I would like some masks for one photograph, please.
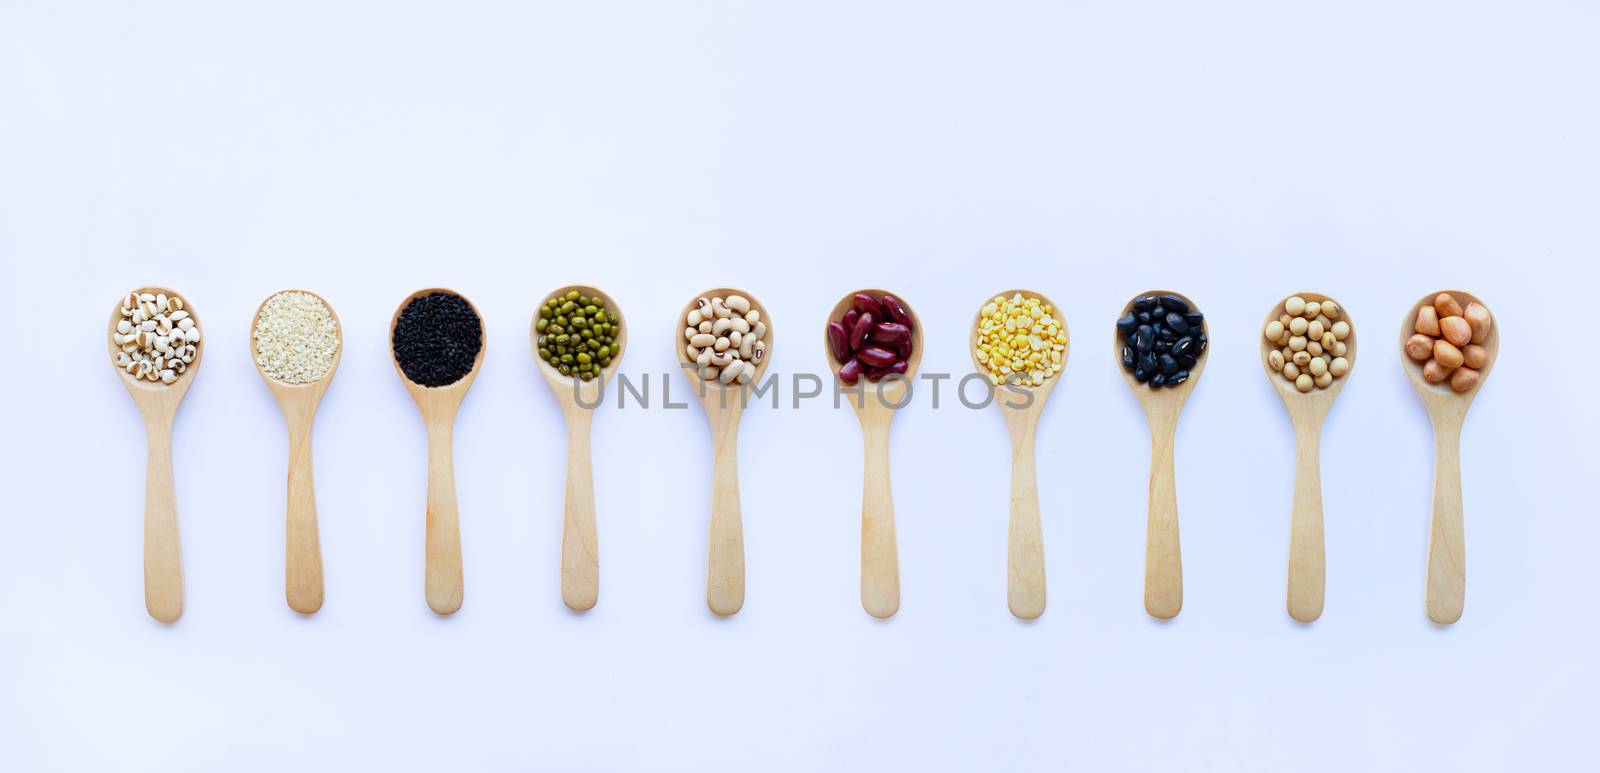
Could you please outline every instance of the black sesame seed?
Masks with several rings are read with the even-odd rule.
[[[403,310],[396,322],[392,337],[393,353],[406,378],[419,385],[430,387],[446,386],[460,380],[470,372],[482,346],[481,320],[465,299],[452,293],[435,292],[414,298]]]

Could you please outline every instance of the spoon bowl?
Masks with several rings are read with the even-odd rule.
[[[176,621],[183,612],[183,578],[171,452],[172,427],[178,407],[193,381],[201,363],[206,346],[204,336],[197,342],[194,360],[169,384],[138,379],[115,363],[122,349],[111,339],[122,319],[123,299],[112,310],[106,338],[113,367],[138,408],[145,423],[148,448],[144,527],[144,565],[145,599],[148,613],[156,620],[168,623]],[[205,328],[187,298],[169,288],[149,286],[136,289],[134,293],[164,295],[179,302],[199,330]]]
[[[395,310],[389,329],[392,365],[419,408],[428,434],[429,457],[426,520],[425,596],[431,609],[439,615],[452,614],[461,607],[464,589],[458,509],[453,470],[453,426],[459,406],[481,367],[487,345],[486,331],[481,312],[463,294],[444,288],[426,288],[408,295]],[[460,297],[478,318],[480,345],[469,371],[456,381],[446,385],[431,387],[413,382],[405,373],[393,351],[395,328],[404,310],[416,299],[435,293],[444,293]]]
[[[567,473],[564,503],[561,563],[561,590],[563,601],[573,611],[586,611],[597,603],[599,586],[598,546],[590,429],[594,410],[602,400],[604,387],[617,371],[627,348],[628,327],[620,308],[613,298],[593,286],[575,284],[559,288],[543,297],[560,298],[575,290],[584,297],[599,298],[604,302],[607,318],[614,321],[618,330],[611,364],[602,368],[595,378],[585,381],[571,375],[565,375],[539,355],[541,332],[537,329],[541,313],[536,310],[530,325],[530,340],[536,365],[560,406],[567,429]]]
[[[1471,293],[1457,290],[1442,290],[1425,296],[1412,306],[1403,320],[1400,335],[1400,355],[1403,367],[1429,415],[1435,437],[1435,474],[1426,577],[1426,608],[1429,618],[1440,625],[1458,621],[1464,608],[1465,586],[1464,513],[1460,472],[1460,436],[1467,411],[1496,364],[1499,345],[1499,320],[1493,316],[1492,307]],[[1475,302],[1490,310],[1492,324],[1482,344],[1487,354],[1485,365],[1479,369],[1479,381],[1466,391],[1457,393],[1445,382],[1430,384],[1423,378],[1421,366],[1406,355],[1403,345],[1412,334],[1418,313],[1424,305],[1431,305],[1440,293],[1448,293],[1464,306]]]
[[[855,295],[863,293],[879,298],[885,295],[894,296],[910,317],[912,351],[907,360],[907,372],[900,377],[885,377],[874,384],[862,375],[857,384],[860,390],[857,400],[852,400],[863,432],[865,460],[861,535],[861,598],[864,609],[873,616],[884,620],[898,611],[899,595],[898,558],[889,459],[889,427],[896,410],[907,403],[909,391],[923,355],[923,329],[917,314],[901,295],[869,287],[846,294],[832,309],[827,318],[830,322],[842,318],[853,306]],[[825,329],[823,349],[831,370],[837,375],[843,364],[835,355]]]
[[[1175,476],[1174,448],[1176,427],[1183,405],[1199,381],[1209,357],[1209,320],[1201,326],[1208,339],[1187,379],[1176,386],[1150,387],[1139,382],[1121,363],[1120,356],[1124,343],[1115,329],[1113,353],[1118,359],[1117,367],[1146,414],[1152,437],[1152,458],[1149,485],[1145,590],[1145,607],[1149,614],[1160,619],[1169,619],[1178,615],[1182,605],[1182,573]],[[1171,296],[1181,301],[1192,311],[1200,308],[1187,296],[1168,290],[1152,290],[1135,296],[1123,308],[1119,316],[1127,315],[1141,298]]]
[[[994,401],[1005,419],[1012,446],[1012,467],[1008,534],[1007,589],[1008,608],[1018,619],[1031,620],[1041,616],[1046,606],[1046,583],[1041,520],[1037,485],[1035,440],[1038,422],[1046,401],[1064,375],[1064,366],[1071,351],[1070,332],[1059,306],[1042,294],[1031,290],[1013,289],[989,295],[974,315],[969,333],[968,345],[974,368],[982,374],[989,371],[977,356],[984,307],[997,298],[1013,298],[1020,294],[1025,299],[1037,299],[1061,325],[1061,334],[1068,340],[1061,353],[1063,370],[1054,372],[1039,385],[1006,384],[1004,396],[997,393]]]
[[[277,401],[286,422],[289,438],[289,453],[287,483],[285,589],[287,604],[298,613],[309,614],[319,611],[324,599],[323,572],[314,488],[312,457],[312,430],[315,414],[341,360],[343,345],[342,325],[331,304],[319,295],[305,290],[285,290],[267,296],[258,307],[252,319],[250,337],[252,360],[266,385]],[[334,323],[339,343],[328,368],[317,380],[309,383],[294,383],[271,376],[260,363],[255,335],[262,311],[270,300],[285,293],[299,293],[313,297],[327,309]]]
[[[683,307],[674,321],[673,351],[706,411],[712,434],[713,458],[711,512],[709,533],[707,603],[713,613],[724,616],[735,614],[743,607],[745,584],[743,537],[737,466],[737,435],[745,401],[744,386],[736,381],[730,384],[699,379],[697,363],[688,358],[683,333],[688,313],[698,307],[700,298],[744,296],[767,325],[765,355],[752,373],[750,384],[759,384],[772,360],[773,353],[774,325],[766,307],[752,294],[736,288],[721,287],[706,290]]]
[[[1278,300],[1257,330],[1263,368],[1285,405],[1296,433],[1297,452],[1291,524],[1286,607],[1291,618],[1304,623],[1317,619],[1323,611],[1325,596],[1325,548],[1323,511],[1320,484],[1320,433],[1327,413],[1353,371],[1356,359],[1358,332],[1346,306],[1321,293],[1301,292]],[[1336,302],[1340,309],[1339,319],[1350,324],[1350,332],[1344,341],[1349,371],[1335,379],[1325,388],[1302,392],[1280,372],[1271,368],[1267,358],[1279,346],[1266,339],[1263,332],[1266,326],[1282,316],[1287,299],[1295,296],[1317,303]]]

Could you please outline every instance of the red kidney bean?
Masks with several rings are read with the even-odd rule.
[[[876,346],[868,346],[856,352],[856,357],[865,365],[877,368],[885,368],[890,366],[898,359],[897,354],[893,351]]]
[[[863,367],[859,359],[851,358],[842,366],[838,372],[840,380],[849,385],[854,385],[858,382],[863,371]]]
[[[896,345],[896,350],[902,360],[909,360],[913,351],[912,339],[908,338]]]
[[[828,322],[827,329],[828,337],[834,357],[841,363],[850,359],[850,347],[848,341],[848,334],[843,324],[837,321]]]
[[[914,326],[913,320],[901,301],[897,297],[890,294],[884,294],[880,302],[889,320],[906,326],[910,328]]]
[[[856,321],[849,337],[849,342],[853,350],[858,350],[865,344],[875,322],[874,315],[869,312],[862,312]]]
[[[899,359],[889,367],[886,370],[886,374],[890,373],[897,374],[905,374],[908,370],[908,362],[904,359]]]
[[[872,330],[871,339],[876,342],[882,343],[897,344],[903,341],[909,340],[911,331],[907,326],[893,322],[879,322]]]
[[[864,315],[871,314],[876,317],[882,318],[884,313],[879,300],[866,293],[859,293],[854,296],[853,301],[854,308]]]
[[[852,308],[845,312],[844,316],[840,321],[847,332],[852,331],[856,322],[860,315],[860,312]]]

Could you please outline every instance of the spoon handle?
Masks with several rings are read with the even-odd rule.
[[[889,420],[885,419],[862,422],[865,454],[861,534],[861,598],[864,609],[876,618],[889,618],[897,612],[899,601],[898,562],[889,458]]]
[[[561,560],[561,590],[563,602],[574,611],[586,611],[597,603],[599,585],[598,542],[597,535],[591,445],[591,410],[579,409],[569,412],[567,420],[568,436],[567,468]]]
[[[1008,530],[1008,606],[1013,615],[1022,619],[1034,619],[1042,615],[1046,604],[1046,583],[1042,531],[1035,461],[1035,435],[1037,415],[1030,412],[1018,419],[1012,430],[1012,469],[1010,514]]]
[[[1310,425],[1297,430],[1296,465],[1290,535],[1289,568],[1287,591],[1287,609],[1290,616],[1300,622],[1310,622],[1317,619],[1323,611],[1325,594],[1325,549],[1322,500],[1320,484],[1320,426]]]
[[[728,407],[709,411],[713,435],[713,472],[710,526],[709,530],[707,603],[714,613],[725,616],[735,614],[743,607],[745,583],[743,534],[737,465],[737,435],[740,415],[737,408]]]
[[[1150,474],[1145,589],[1145,605],[1148,613],[1156,618],[1169,619],[1178,615],[1182,605],[1182,573],[1174,463],[1175,426],[1168,425],[1163,429],[1152,432],[1152,457]]]
[[[1465,561],[1463,508],[1460,467],[1460,446],[1461,416],[1454,416],[1435,421],[1435,450],[1436,460],[1432,515],[1427,566],[1426,607],[1429,618],[1438,624],[1455,623],[1463,613],[1465,589]]]
[[[152,618],[167,623],[175,622],[183,612],[183,590],[182,567],[171,450],[172,417],[168,415],[158,420],[147,420],[147,477],[145,503],[144,548],[145,598],[148,612]]]
[[[460,608],[464,591],[458,509],[453,471],[452,426],[450,422],[428,423],[429,463],[426,520],[425,577],[425,596],[431,610],[442,615],[452,614]]]
[[[297,612],[309,614],[319,611],[324,599],[323,574],[313,476],[311,429],[309,418],[303,422],[291,422],[289,432],[289,451],[287,483],[286,540],[286,599],[289,606]]]

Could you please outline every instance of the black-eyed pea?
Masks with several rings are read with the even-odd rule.
[[[718,337],[714,339],[713,347],[716,351],[720,352],[728,350],[732,344],[727,337]]]
[[[733,360],[722,368],[719,378],[720,382],[724,384],[730,384],[737,378],[739,374],[746,366],[742,360]]]
[[[1288,327],[1292,335],[1297,336],[1303,336],[1308,330],[1309,326],[1309,322],[1301,317],[1296,317],[1290,320]]]
[[[699,332],[689,338],[689,343],[696,348],[705,348],[714,346],[717,340],[717,337],[708,332]]]
[[[742,342],[742,334],[736,330],[732,330],[728,332],[727,337],[730,343],[730,348],[735,349],[739,349]]]
[[[731,319],[727,318],[718,318],[713,323],[712,334],[719,337],[725,336],[732,326]]]
[[[696,328],[698,332],[709,334],[713,332],[713,322],[708,319],[704,319]]]
[[[730,309],[742,315],[750,310],[751,306],[749,300],[742,296],[738,295],[729,295],[724,304]]]

